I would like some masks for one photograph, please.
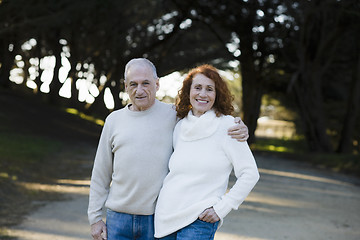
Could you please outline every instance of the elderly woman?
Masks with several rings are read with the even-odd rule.
[[[169,172],[164,181],[158,199],[155,212],[155,237],[162,239],[213,239],[218,226],[221,226],[224,217],[233,209],[237,209],[253,188],[259,179],[259,175],[255,160],[246,142],[239,142],[227,136],[227,129],[233,125],[234,119],[229,115],[233,112],[232,97],[226,84],[219,74],[216,68],[209,65],[202,65],[190,71],[183,83],[176,106],[177,116],[181,119],[174,129],[173,142],[174,151],[169,162]],[[233,168],[237,181],[227,194],[226,192],[230,174]]]

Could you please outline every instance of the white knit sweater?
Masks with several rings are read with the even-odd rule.
[[[220,218],[222,223],[223,218],[233,209],[237,209],[253,188],[259,179],[259,175],[255,160],[246,142],[239,142],[229,137],[226,130],[233,125],[234,121],[233,117],[229,116],[216,117],[215,113],[212,110],[207,112],[200,117],[196,117],[190,112],[187,117],[183,119],[176,125],[173,138],[174,150],[169,162],[169,166],[170,172],[166,177],[157,202],[155,213],[155,237],[164,237],[190,224],[197,219],[200,214],[207,208],[212,207]],[[226,193],[230,174],[233,168],[237,179],[234,186]]]
[[[157,197],[161,187],[164,178],[168,172],[168,161],[172,152],[172,136],[174,127],[176,123],[176,113],[172,105],[162,103],[156,100],[155,104],[149,109],[145,111],[130,111],[128,106],[120,110],[115,111],[108,116],[105,122],[100,139],[94,163],[91,180],[88,212],[88,216],[90,224],[95,223],[102,219],[102,210],[104,206],[114,211],[132,214],[147,215],[153,214]]]

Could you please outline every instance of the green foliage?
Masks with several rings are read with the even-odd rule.
[[[125,106],[118,96],[124,91],[123,80],[124,66],[129,59],[136,57],[147,57],[156,64],[160,76],[176,71],[186,70],[201,63],[210,63],[221,69],[233,69],[240,76],[233,81],[236,113],[241,113],[250,130],[250,135],[255,132],[256,122],[260,112],[261,95],[265,94],[273,98],[269,106],[279,103],[278,112],[272,112],[275,119],[293,120],[296,115],[279,107],[297,111],[296,125],[316,149],[334,151],[339,143],[360,142],[358,118],[349,122],[348,114],[358,115],[359,107],[350,108],[349,100],[351,95],[357,96],[360,90],[353,91],[349,81],[356,78],[356,62],[358,58],[358,39],[359,5],[356,0],[340,1],[331,0],[317,1],[275,1],[211,0],[207,1],[155,0],[114,1],[108,0],[48,1],[2,0],[0,6],[0,86],[9,86],[9,73],[14,67],[14,58],[20,59],[15,62],[21,64],[22,76],[33,80],[39,94],[42,71],[34,59],[43,59],[48,56],[55,56],[59,62],[61,55],[66,57],[72,67],[68,75],[71,80],[71,98],[65,107],[77,108],[81,112],[105,117],[109,112],[103,101],[105,89],[110,89],[117,109]],[[78,83],[86,79],[88,87],[87,91],[90,101],[78,103],[79,92]],[[57,90],[63,85],[54,77],[50,87],[49,99],[59,98]],[[24,42],[33,41],[32,47],[24,48]],[[238,67],[231,67],[229,61],[239,63]],[[343,131],[345,125],[350,126],[347,131]],[[335,143],[330,146],[328,138]]]
[[[104,121],[100,119],[93,117],[95,116],[88,115],[73,108],[68,108],[64,110],[66,111],[66,112],[80,117],[82,119],[92,122],[101,126],[105,125],[104,124]]]
[[[16,179],[20,175],[24,177],[31,173],[31,169],[38,167],[41,167],[41,163],[44,161],[46,156],[57,151],[62,147],[62,143],[56,140],[45,137],[38,136],[34,135],[24,135],[17,133],[2,133],[0,136],[0,177]]]
[[[307,151],[306,150],[306,143],[304,139],[303,138],[293,139],[282,139],[262,138],[258,138],[256,142],[256,143],[251,144],[251,146],[252,150],[257,151],[263,151],[273,152],[291,153],[302,154]]]
[[[257,154],[262,154],[266,156],[270,155],[290,160],[294,160],[308,163],[316,167],[321,168],[328,169],[337,172],[347,173],[355,175],[360,176],[360,158],[358,154],[342,154],[310,153],[307,151],[306,140],[302,137],[295,139],[279,139],[263,138],[257,139],[256,143],[251,144],[251,149]]]
[[[272,119],[279,120],[294,121],[298,118],[297,114],[294,110],[293,108],[289,108],[287,103],[285,99],[281,96],[275,96],[268,94],[264,94],[262,98],[262,100],[261,111],[260,116],[266,116]]]
[[[226,80],[231,93],[233,97],[233,103],[232,103],[234,107],[236,117],[237,116],[241,116],[242,102],[242,93],[241,80],[241,76],[240,74],[233,71],[228,70],[227,69],[226,74],[222,74],[222,77]],[[228,74],[232,76],[232,78],[229,78]]]
[[[337,172],[342,172],[346,173],[355,174],[360,177],[360,159],[359,155],[347,154],[331,154],[317,153],[312,155],[311,162],[319,167],[330,169]]]

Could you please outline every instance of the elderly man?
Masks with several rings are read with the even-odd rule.
[[[174,127],[176,123],[176,113],[173,105],[160,102],[155,97],[159,84],[155,66],[148,59],[138,58],[128,62],[125,68],[125,88],[132,102],[122,109],[112,112],[106,119],[101,135],[94,163],[91,180],[88,212],[88,216],[91,227],[91,233],[94,239],[98,240],[107,239],[142,239],[146,240],[154,239],[153,215],[156,202],[163,180],[168,172],[168,161],[172,152],[172,136]],[[246,126],[242,123],[242,125],[235,125],[233,129],[229,129],[229,134],[241,141],[246,140],[248,135]],[[106,207],[106,226],[102,219],[103,207]]]

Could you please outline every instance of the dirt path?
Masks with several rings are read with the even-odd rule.
[[[305,240],[320,240],[327,239],[356,240],[360,239],[360,180],[342,175],[314,169],[303,163],[258,156],[257,160],[261,175],[261,179],[253,191],[238,211],[232,211],[225,219],[224,224],[216,234],[215,240],[267,240],[271,239],[278,240],[286,239]],[[88,201],[88,178],[81,181],[64,180],[56,187],[57,191],[66,193],[67,200],[55,202],[49,202],[32,214],[20,225],[10,229],[10,235],[18,237],[22,240],[43,240],[47,239],[58,240],[71,240],[90,239],[89,230],[86,213]]]

